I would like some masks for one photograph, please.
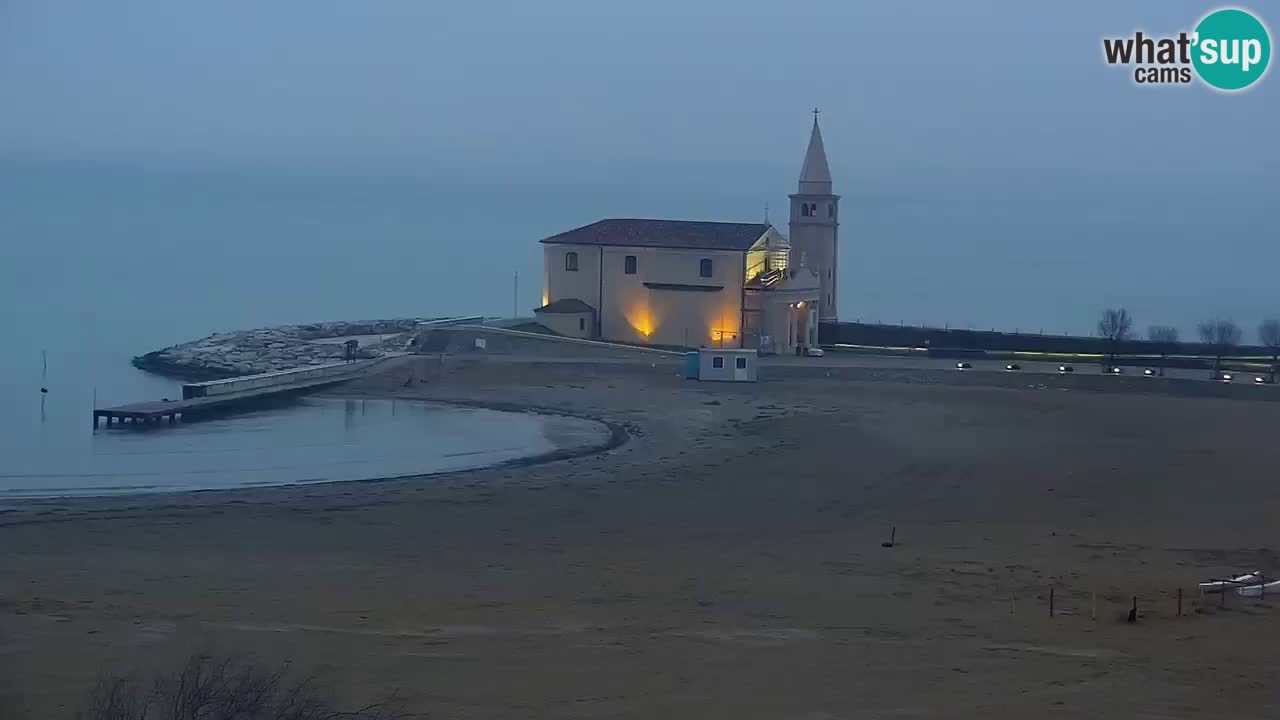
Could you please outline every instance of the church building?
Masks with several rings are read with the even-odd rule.
[[[573,337],[667,346],[756,348],[765,353],[786,353],[817,345],[818,322],[836,320],[839,197],[835,194],[816,113],[796,192],[790,196],[789,239],[770,224],[640,219],[606,219],[543,239],[544,255],[544,305],[534,311],[539,322],[556,333]]]

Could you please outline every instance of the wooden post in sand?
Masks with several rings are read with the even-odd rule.
[[[1091,620],[1096,620],[1097,605],[1096,598],[1096,592],[1091,592]]]
[[[1050,586],[1049,591],[1049,616],[1052,617],[1054,616],[1055,603],[1055,590],[1053,586]]]
[[[1177,616],[1180,617],[1182,616],[1183,606],[1183,593],[1182,588],[1179,587],[1177,591]]]

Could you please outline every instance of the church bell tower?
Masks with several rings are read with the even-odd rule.
[[[801,263],[818,273],[820,278],[819,319],[823,321],[836,321],[837,313],[839,196],[832,193],[832,180],[818,121],[818,110],[814,109],[814,124],[799,179],[797,192],[789,196],[791,201],[790,225],[791,265],[797,266]]]

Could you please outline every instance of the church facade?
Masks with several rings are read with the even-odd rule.
[[[543,239],[544,259],[544,304],[534,311],[539,322],[558,334],[574,337],[678,347],[752,347],[766,353],[787,353],[817,345],[817,322],[836,319],[839,197],[835,195],[816,114],[796,193],[791,196],[790,239],[770,224],[636,219],[606,219]]]

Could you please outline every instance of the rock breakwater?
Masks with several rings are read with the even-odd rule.
[[[357,357],[364,359],[380,357],[388,352],[402,351],[408,346],[418,326],[425,318],[386,320],[346,321],[280,326],[214,334],[207,337],[144,354],[133,359],[134,366],[145,371],[188,379],[215,379],[332,363],[343,359],[345,351],[342,339],[357,339],[360,344]]]

